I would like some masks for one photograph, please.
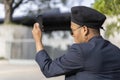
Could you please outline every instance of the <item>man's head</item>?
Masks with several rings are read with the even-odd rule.
[[[99,29],[101,29],[99,28],[103,29],[102,25],[104,22],[106,18],[105,15],[104,15],[101,13],[93,9],[83,6],[75,6],[77,7],[72,7],[71,10],[71,31],[72,29],[74,39],[76,43],[79,43],[88,42],[89,40],[90,39],[94,36],[101,34],[100,33]]]

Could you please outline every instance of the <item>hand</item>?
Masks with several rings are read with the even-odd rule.
[[[33,35],[33,39],[34,37],[35,42],[41,42],[42,40],[42,32],[40,28],[39,27],[39,23],[35,23],[33,27],[32,33]]]

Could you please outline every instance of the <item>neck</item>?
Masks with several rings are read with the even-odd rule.
[[[100,34],[90,34],[92,35],[88,35],[88,37],[87,42],[92,39],[92,38],[96,36],[100,36]]]

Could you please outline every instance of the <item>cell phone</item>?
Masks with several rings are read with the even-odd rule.
[[[39,23],[39,24],[41,31],[44,31],[43,20],[42,19],[42,15],[38,15],[36,18],[36,22]]]

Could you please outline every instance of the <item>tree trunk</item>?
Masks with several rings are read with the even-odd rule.
[[[12,5],[14,1],[15,0],[4,0],[5,11],[5,15],[4,24],[7,24],[12,23],[12,13],[13,15]]]

